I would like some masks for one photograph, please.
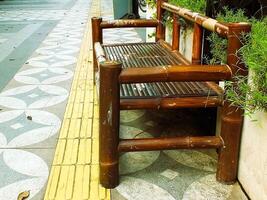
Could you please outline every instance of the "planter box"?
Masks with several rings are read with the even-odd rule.
[[[240,154],[239,174],[238,175],[239,179],[245,190],[247,192],[251,199],[260,200],[267,200],[267,147],[266,149],[267,143],[267,112],[258,112],[250,118],[246,116],[245,119],[243,129],[241,145]],[[252,119],[256,119],[258,121],[253,121]]]

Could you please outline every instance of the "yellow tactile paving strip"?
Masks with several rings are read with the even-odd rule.
[[[90,27],[90,22],[88,22],[79,57],[77,64],[70,94],[56,149],[55,155],[51,169],[44,199],[47,200],[88,200],[106,200],[110,199],[110,191],[103,188],[99,185],[99,166],[98,160],[99,154],[98,119],[98,103],[97,103],[93,80],[92,53],[90,49],[91,35]]]

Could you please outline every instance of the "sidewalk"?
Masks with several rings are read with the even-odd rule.
[[[98,147],[99,143],[98,124],[98,104],[93,83],[92,51],[91,42],[91,27],[89,19],[82,44],[79,58],[77,64],[69,98],[58,142],[45,196],[44,200],[78,199],[76,200],[89,199],[93,200],[102,199],[100,200],[110,199],[110,193],[99,185]],[[98,15],[97,10],[99,6],[96,0],[91,6],[91,10],[95,12],[94,15]]]
[[[80,50],[81,40],[88,17],[90,1],[86,0],[48,1],[38,1],[32,0],[26,1],[14,1],[6,0],[0,2],[0,54],[1,88],[3,89],[0,95],[0,181],[0,200],[16,200],[21,192],[28,191],[30,195],[28,199],[34,199],[39,200],[43,198],[51,164],[54,154],[58,136],[58,132],[61,126],[61,121],[63,117],[77,59]]]
[[[45,196],[45,200],[78,199],[76,200],[84,199],[99,200],[110,199],[110,190],[103,189],[99,184],[99,162],[98,147],[99,143],[98,122],[98,104],[93,85],[91,32],[90,19],[86,31],[83,41],[78,62],[76,68],[73,83],[64,118],[63,124],[61,129],[49,180]],[[111,30],[105,31],[106,36],[103,40],[109,44],[113,41],[127,42],[126,41],[138,42],[141,41],[134,29],[126,29],[124,30]],[[113,19],[109,12],[111,10],[104,7],[99,11],[99,2],[94,1],[91,7],[92,12],[90,16],[102,16],[106,19]],[[101,5],[111,5],[111,1],[104,1]],[[90,48],[90,54],[87,53]]]

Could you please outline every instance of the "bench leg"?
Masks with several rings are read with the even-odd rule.
[[[119,118],[120,110],[120,94],[119,75],[121,71],[121,64],[116,62],[105,62],[100,64],[100,89],[99,93],[100,105],[100,121],[99,119],[100,127],[100,182],[104,188],[112,188],[116,187],[119,183],[119,155],[118,151],[119,135],[119,128],[120,116]]]
[[[237,174],[239,154],[240,141],[243,121],[243,112],[235,107],[231,107],[227,101],[223,107],[221,122],[221,136],[224,142],[224,146],[219,151],[218,161],[217,176],[217,180],[227,184],[231,184],[235,182],[237,178]]]
[[[217,175],[217,180],[223,182],[230,184],[236,181],[237,177],[238,162],[239,156],[239,149],[242,129],[243,121],[243,110],[239,109],[234,106],[230,106],[230,103],[226,101],[223,106],[222,112],[221,129],[221,136],[224,141],[224,147],[219,150],[218,164]],[[251,26],[247,23],[231,23],[227,25],[229,29],[228,36],[227,59],[227,63],[230,67],[234,76],[247,76],[248,72],[243,62],[240,61],[239,49],[243,46],[242,39],[242,34],[250,32]],[[236,88],[237,84],[233,78],[233,87]]]

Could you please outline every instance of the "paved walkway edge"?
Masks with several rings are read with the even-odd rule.
[[[96,94],[93,82],[92,52],[91,37],[91,30],[90,17],[89,19],[86,28],[77,64],[69,98],[62,125],[48,182],[44,199],[47,200],[59,200],[70,199],[81,200],[85,199],[98,200],[110,200],[110,191],[103,188],[99,185],[99,165],[98,160],[99,156],[98,115],[98,103],[96,99]],[[91,16],[99,16],[100,12],[100,6],[98,1],[93,1],[91,8]]]

